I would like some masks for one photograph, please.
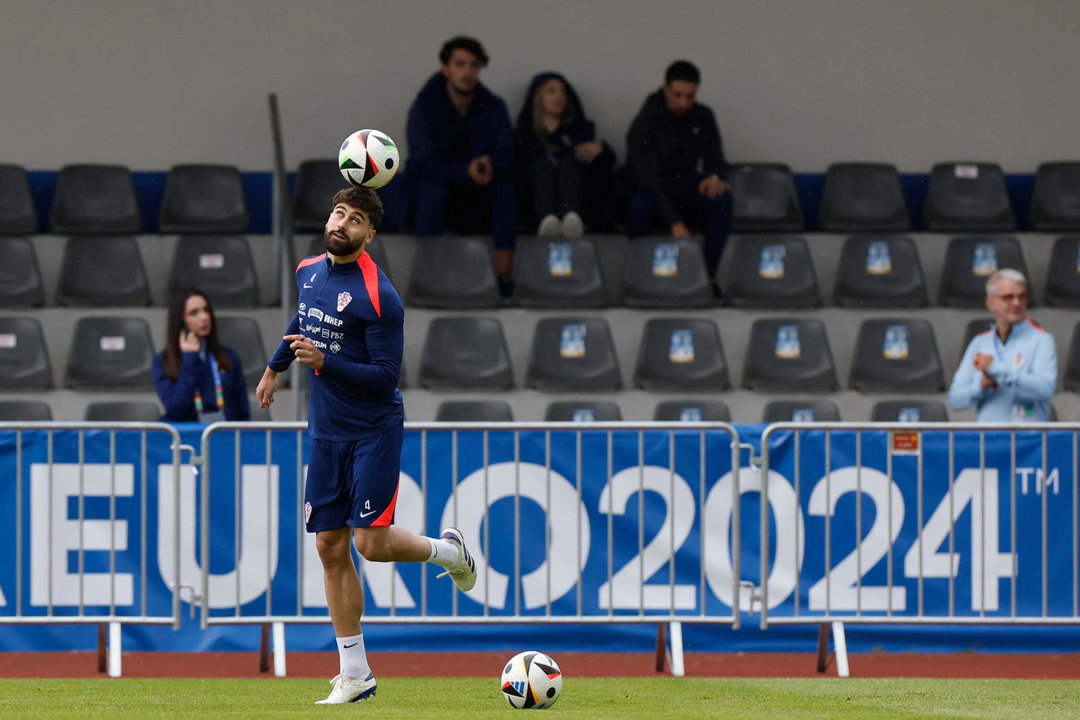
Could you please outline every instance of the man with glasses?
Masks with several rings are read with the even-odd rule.
[[[1027,283],[1023,274],[1013,269],[1002,269],[991,275],[986,284],[986,305],[995,318],[992,326],[975,336],[968,346],[949,390],[949,403],[953,409],[961,410],[975,405],[978,409],[977,419],[981,422],[1045,422],[1050,420],[1050,399],[1055,389],[1058,370],[1057,354],[1053,337],[1027,317],[1028,294]]]

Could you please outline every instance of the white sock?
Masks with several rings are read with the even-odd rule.
[[[346,676],[366,679],[370,671],[367,660],[363,637],[362,633],[351,637],[337,637],[336,641],[339,653],[340,667],[340,674]]]
[[[448,541],[429,537],[428,540],[431,545],[431,553],[427,561],[436,564],[446,569],[450,568],[458,561],[458,550],[456,546]]]

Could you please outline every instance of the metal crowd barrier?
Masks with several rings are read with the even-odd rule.
[[[181,441],[175,427],[161,423],[57,422],[0,422],[0,435],[4,444],[0,457],[6,475],[13,480],[6,489],[9,502],[0,502],[10,510],[0,515],[0,526],[9,530],[13,549],[14,597],[0,597],[0,623],[26,625],[57,624],[95,624],[99,626],[99,669],[117,677],[121,671],[121,624],[180,626],[179,522],[172,522],[174,555],[165,564],[159,555],[155,564],[169,592],[169,602],[157,601],[149,590],[148,554],[154,546],[148,539],[149,518],[156,516],[148,507],[148,490],[156,487],[162,473],[179,476]],[[147,458],[147,436],[152,433],[166,433],[173,458],[169,466],[151,468]],[[137,564],[125,561],[136,541]]]
[[[429,564],[359,563],[367,582],[365,624],[482,623],[607,623],[656,624],[660,633],[670,630],[672,671],[682,673],[681,623],[740,623],[739,435],[732,425],[716,423],[437,423],[407,423],[396,522],[420,534],[435,535],[443,524],[462,526],[478,565],[478,584],[466,597],[455,592],[448,579],[433,581],[438,568]],[[270,628],[273,632],[275,670],[284,675],[284,624],[327,624],[321,565],[302,521],[306,423],[216,423],[204,429],[199,457],[202,502],[201,509],[201,625],[263,624],[264,665]],[[721,526],[705,512],[708,501],[730,508]],[[295,577],[287,585],[275,580],[280,565],[295,567]],[[647,519],[666,512],[664,525],[646,538]],[[716,467],[723,469],[730,487],[713,482]],[[667,573],[667,585],[646,582],[657,573]],[[213,573],[215,566],[235,568],[231,575]],[[441,520],[432,504],[443,501]],[[709,591],[729,601],[719,603]]]

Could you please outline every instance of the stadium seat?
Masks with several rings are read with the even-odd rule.
[[[732,232],[769,232],[773,233],[802,232],[804,228],[804,220],[791,170],[787,165],[767,163],[746,163],[733,165],[729,170],[728,180],[731,186],[732,202]]]
[[[725,402],[717,400],[689,400],[674,400],[662,401],[656,405],[653,417],[653,421],[704,422],[731,422],[730,410]]]
[[[948,422],[949,418],[947,408],[943,402],[935,400],[913,400],[888,400],[876,402],[872,409],[871,422]]]
[[[513,422],[513,413],[509,404],[503,400],[457,400],[455,401],[444,401],[437,407],[435,422]]]
[[[983,317],[969,321],[966,326],[963,341],[957,361],[958,364],[971,341],[976,335],[991,328],[994,321],[992,317]]]
[[[90,403],[86,407],[84,419],[88,421],[105,422],[157,422],[161,417],[163,413],[160,406],[156,402],[142,401],[99,401]]]
[[[706,307],[713,305],[712,280],[707,273],[701,244],[695,240],[675,238],[642,238],[632,238],[628,243],[623,269],[622,296],[625,306],[637,308],[677,308]]]
[[[763,423],[796,422],[841,422],[840,410],[832,400],[790,400],[788,401],[773,401],[768,403],[764,409],[763,418]]]
[[[950,241],[946,253],[939,298],[940,305],[958,307],[985,307],[986,281],[990,275],[998,269],[1011,268],[1023,272],[1031,287],[1031,280],[1021,248],[1016,238],[1010,235],[974,235],[953,237]]]
[[[96,387],[107,388],[142,388],[152,386],[152,360],[155,353],[148,321],[143,317],[87,317],[79,320],[76,325],[68,360],[65,383],[67,387],[79,389]]]
[[[1065,364],[1064,382],[1065,390],[1072,392],[1080,392],[1080,322],[1074,327],[1069,346],[1068,354]]]
[[[1042,164],[1037,168],[1033,193],[1028,218],[1028,225],[1034,230],[1046,232],[1069,232],[1080,231],[1080,162],[1054,162]]]
[[[1007,232],[1015,229],[1016,225],[1014,214],[1010,205],[1003,172],[998,164],[957,162],[936,164],[932,169],[924,208],[923,221],[924,229],[937,232]]]
[[[0,402],[0,422],[45,422],[54,420],[51,408],[47,402],[31,400],[9,400]]]
[[[239,357],[248,389],[254,390],[263,374],[269,357],[265,348],[259,324],[253,317],[215,314],[219,341],[235,351]]]
[[[43,305],[45,301],[45,294],[37,256],[32,243],[27,237],[0,237],[0,307],[34,307]]]
[[[242,178],[238,169],[232,165],[189,164],[173,166],[167,176],[161,208],[159,212],[159,232],[164,233],[245,233],[250,225],[250,216]]]
[[[481,309],[498,307],[500,299],[494,268],[493,250],[488,240],[460,235],[419,239],[412,266],[408,290],[409,303],[414,306],[441,309]]]
[[[51,365],[41,324],[37,318],[20,316],[0,316],[0,390],[28,390],[49,389],[53,386]]]
[[[545,411],[544,422],[615,422],[623,420],[621,410],[616,402],[605,400],[583,400],[557,401],[550,403]]]
[[[535,328],[526,380],[526,387],[548,391],[606,391],[620,389],[621,377],[618,362],[607,321],[601,318],[557,317],[540,319]]]
[[[259,301],[259,289],[250,244],[245,236],[216,235],[195,235],[180,237],[175,248],[170,277],[170,291],[185,287],[195,287],[205,293],[215,307],[257,306]]]
[[[516,244],[513,263],[514,290],[513,297],[515,304],[524,307],[551,308],[597,308],[607,304],[607,293],[600,270],[599,258],[593,240],[586,238],[519,237]]]
[[[21,166],[9,164],[0,164],[0,235],[28,235],[38,232],[38,222],[27,171]]]
[[[312,159],[301,162],[298,168],[292,201],[292,220],[294,228],[298,230],[321,230],[325,225],[331,210],[332,199],[338,191],[349,186],[339,170],[336,159]]]
[[[850,375],[850,385],[852,389],[865,392],[882,391],[905,392],[939,392],[945,390],[945,378],[932,326],[926,319],[871,319],[862,321],[859,328]]]
[[[859,235],[846,238],[837,266],[834,294],[834,304],[843,307],[868,308],[904,308],[925,307],[930,304],[922,266],[916,245],[910,236],[897,236]]]
[[[77,164],[64,166],[60,171],[50,218],[52,232],[58,234],[132,234],[142,231],[142,219],[136,198],[132,174],[126,167],[114,165]]]
[[[904,232],[911,228],[898,172],[893,165],[884,163],[837,163],[829,166],[825,179],[822,199],[818,217],[819,229],[828,232]]]
[[[646,322],[638,354],[634,378],[634,386],[652,391],[721,391],[729,388],[729,373],[717,325],[713,320],[689,318],[654,318]]]
[[[1045,302],[1049,306],[1075,308],[1080,306],[1080,235],[1061,236],[1056,240],[1052,249],[1047,276],[1045,294]]]
[[[78,236],[67,239],[62,262],[57,299],[58,305],[83,307],[148,306],[152,302],[148,279],[136,239],[132,236]]]
[[[832,391],[839,388],[836,372],[824,324],[821,320],[810,318],[757,319],[752,326],[744,364],[743,386],[749,390],[816,392]]]
[[[726,300],[737,308],[778,308],[803,309],[821,306],[822,301],[808,246],[805,239],[799,236],[740,236],[731,240],[733,256],[721,285]]]
[[[421,357],[419,383],[421,387],[436,389],[467,389],[508,390],[514,385],[509,351],[501,323],[496,318],[464,316],[460,317],[435,317],[428,326]]]

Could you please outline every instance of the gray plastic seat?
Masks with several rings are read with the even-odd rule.
[[[992,163],[952,162],[935,164],[932,169],[923,214],[923,228],[929,231],[942,232],[1007,232],[1015,229],[1016,223],[1009,199],[1003,172],[999,165]]]
[[[172,167],[167,176],[161,208],[159,212],[159,231],[163,233],[242,233],[247,231],[250,225],[250,215],[242,178],[238,169],[231,165],[197,164],[185,164]]]
[[[27,172],[22,166],[10,164],[0,164],[0,235],[28,235],[38,232],[38,221]]]
[[[148,401],[99,401],[90,403],[86,406],[84,419],[88,421],[103,422],[157,422],[161,417],[163,413],[161,408],[157,403]]]
[[[804,228],[804,219],[792,173],[788,165],[771,163],[746,163],[733,165],[728,174],[732,197],[732,215],[731,232],[769,232],[773,233],[802,232]]]
[[[57,301],[59,305],[85,307],[148,306],[152,302],[148,279],[136,239],[132,236],[78,236],[67,239],[61,267]]]
[[[185,287],[196,287],[205,293],[215,307],[257,306],[259,302],[259,291],[253,258],[248,240],[245,236],[225,235],[192,235],[180,237],[175,247],[170,276],[170,287],[173,291]]]
[[[607,295],[594,242],[588,238],[519,237],[516,244],[513,267],[514,290],[513,297],[515,304],[524,307],[551,308],[594,308],[606,305]]]
[[[539,320],[535,329],[526,377],[526,387],[548,391],[607,391],[620,389],[621,383],[620,370],[608,323],[604,318],[558,317]]]
[[[1028,216],[1028,224],[1032,229],[1045,232],[1069,232],[1080,231],[1080,162],[1045,162],[1037,168],[1033,193]]]
[[[661,401],[654,409],[653,421],[704,422],[731,422],[730,410],[725,402],[717,400],[700,400],[689,399]]]
[[[938,392],[945,390],[945,378],[932,326],[926,319],[874,319],[862,321],[859,328],[850,375],[850,387],[858,391]]]
[[[1080,306],[1080,235],[1061,236],[1056,240],[1052,249],[1047,275],[1045,294],[1045,302],[1049,306],[1075,308]]]
[[[646,322],[639,348],[634,378],[634,386],[652,391],[723,391],[730,386],[728,368],[717,326],[713,320],[690,318],[654,318]]]
[[[1065,363],[1064,382],[1065,390],[1072,392],[1080,392],[1080,322],[1074,327],[1070,341],[1068,353]]]
[[[341,173],[335,159],[309,159],[300,163],[297,172],[292,201],[292,220],[294,228],[298,230],[314,230],[323,228],[332,209],[331,204],[334,196],[339,190],[349,187]]]
[[[812,392],[832,391],[839,388],[836,372],[824,324],[816,318],[757,319],[752,325],[744,365],[743,385],[746,389],[764,391]]]
[[[899,173],[893,165],[884,163],[835,163],[827,169],[818,220],[819,229],[828,232],[903,232],[909,230],[911,226],[901,186]]]
[[[365,250],[372,260],[383,272],[393,282],[393,275],[391,271],[388,256],[385,247],[386,241],[382,235],[377,233],[375,238],[368,244]],[[310,236],[305,256],[317,256],[326,253],[323,234]],[[298,264],[299,258],[294,262],[294,266]]]
[[[217,324],[217,334],[220,342],[235,351],[239,357],[244,374],[245,381],[249,389],[254,389],[263,375],[269,356],[266,350],[259,324],[254,318],[242,316],[215,314],[215,320]]]
[[[76,164],[64,166],[59,173],[50,219],[52,232],[58,234],[133,234],[142,231],[142,219],[136,197],[133,179],[129,168],[117,165]]]
[[[847,238],[841,251],[837,267],[834,291],[834,303],[843,307],[890,308],[925,307],[930,303],[922,266],[914,240],[907,236],[858,235]]]
[[[966,349],[974,337],[978,334],[991,329],[991,327],[994,321],[992,317],[984,317],[969,321],[966,326],[962,345],[960,348],[960,353],[957,359],[957,364],[960,362]]]
[[[433,318],[428,327],[421,356],[419,383],[423,388],[506,390],[513,386],[513,376],[509,352],[501,323],[495,318],[464,316]]]
[[[617,422],[623,420],[620,408],[616,402],[607,400],[582,400],[556,401],[549,404],[545,412],[544,422]]]
[[[701,244],[695,240],[682,238],[641,238],[631,238],[628,244],[623,268],[622,293],[623,302],[627,307],[644,308],[675,308],[708,307],[713,304],[712,279],[708,276]]]
[[[500,297],[495,275],[493,251],[488,240],[473,237],[445,236],[419,239],[412,266],[408,292],[409,303],[414,306],[441,309],[482,309],[499,307]]]
[[[51,364],[41,324],[36,317],[18,316],[0,316],[0,390],[28,390],[49,389],[53,386]]]
[[[796,422],[841,422],[840,410],[832,400],[788,400],[769,402],[764,409],[763,418],[763,423]]]
[[[35,307],[43,305],[45,301],[45,294],[38,259],[32,243],[27,237],[0,237],[0,307]]]
[[[9,400],[0,402],[0,422],[48,422],[54,419],[50,405],[45,401],[25,400]]]
[[[68,388],[148,388],[152,386],[152,363],[154,348],[148,321],[143,317],[115,317],[99,316],[80,319],[75,328],[67,366],[65,383]]]
[[[871,422],[948,422],[949,418],[947,408],[943,402],[935,400],[912,400],[889,400],[876,402],[872,409]]]
[[[808,245],[805,239],[799,236],[740,236],[731,240],[733,256],[721,285],[725,298],[731,305],[741,308],[777,308],[804,309],[822,306],[822,300]]]
[[[435,422],[513,422],[513,413],[511,407],[505,400],[466,400],[444,401],[437,407]]]
[[[940,305],[958,307],[985,307],[986,281],[990,275],[998,269],[1011,268],[1019,271],[1029,278],[1029,292],[1031,288],[1031,282],[1021,248],[1016,238],[1010,235],[974,235],[953,237],[947,248],[939,298]]]

